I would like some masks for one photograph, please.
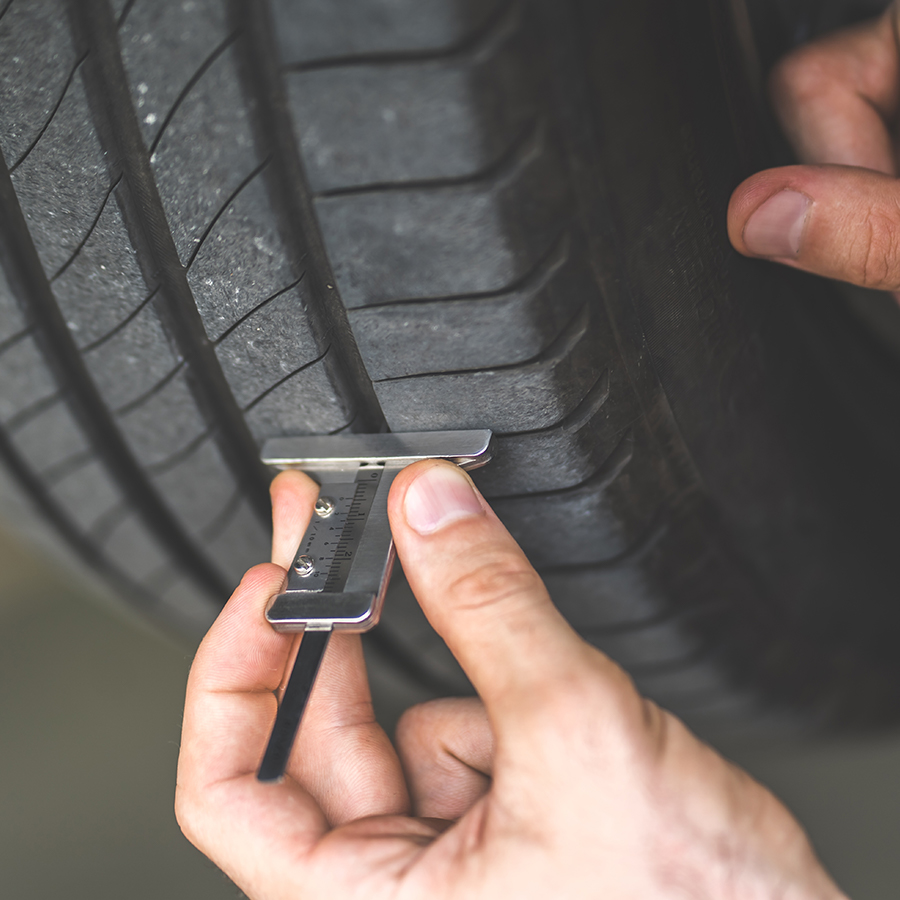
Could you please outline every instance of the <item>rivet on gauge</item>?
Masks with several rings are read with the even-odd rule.
[[[307,577],[311,575],[315,572],[315,561],[312,557],[305,555],[301,555],[296,560],[294,564],[294,570],[302,577]]]
[[[315,506],[315,513],[322,518],[326,518],[334,512],[335,506],[335,502],[331,498],[320,496],[317,500]]]

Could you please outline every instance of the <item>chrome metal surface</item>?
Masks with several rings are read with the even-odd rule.
[[[263,463],[283,469],[292,468],[315,471],[322,468],[339,468],[350,463],[358,464],[392,462],[407,465],[422,459],[437,458],[448,459],[468,469],[486,464],[491,458],[491,430],[427,432],[400,434],[391,433],[370,435],[356,434],[271,438],[262,446]]]
[[[263,448],[263,461],[283,469],[300,468],[318,480],[323,488],[313,517],[297,551],[285,592],[272,599],[266,615],[271,625],[278,631],[329,630],[366,631],[378,622],[394,558],[386,501],[394,478],[406,466],[421,459],[446,458],[469,470],[487,463],[491,456],[491,432],[481,430],[466,432],[431,432],[406,434],[348,435],[270,439]]]
[[[420,459],[446,458],[467,469],[483,465],[491,459],[491,431],[403,434],[351,435],[272,439],[263,447],[263,461],[283,469],[300,468],[318,480],[322,488],[312,518],[294,557],[286,591],[273,598],[266,612],[267,621],[279,632],[305,632],[258,775],[260,781],[280,781],[332,630],[366,631],[378,622],[395,554],[387,511],[387,499],[393,480],[404,467]]]
[[[322,518],[327,518],[332,514],[335,508],[335,502],[329,497],[320,496],[317,500],[314,509],[315,514]]]

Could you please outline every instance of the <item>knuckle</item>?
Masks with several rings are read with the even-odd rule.
[[[429,704],[425,703],[410,707],[403,712],[396,725],[395,734],[396,739],[399,744],[407,744],[416,740],[421,733],[426,730],[432,717],[431,712],[428,708]]]
[[[189,841],[196,844],[197,826],[197,807],[190,793],[183,786],[178,785],[176,789],[174,808],[176,820],[182,832]]]
[[[848,243],[849,251],[848,277],[856,283],[865,288],[888,288],[897,286],[897,271],[900,266],[900,223],[897,218],[878,210],[868,210],[862,226],[857,231],[855,238]]]
[[[575,713],[577,707],[594,711],[594,720],[604,722],[604,739],[610,741],[612,745],[631,748],[645,740],[649,726],[647,702],[637,690],[631,678],[622,668],[608,660],[604,660],[602,667],[593,666],[585,670],[580,682],[571,691],[570,715]],[[580,717],[585,720],[584,712]]]
[[[447,586],[456,610],[476,610],[482,612],[499,611],[509,603],[517,601],[524,595],[546,592],[542,581],[523,556],[509,551],[485,548],[466,570],[455,575]]]
[[[776,99],[789,99],[798,102],[821,92],[828,79],[827,64],[816,47],[805,47],[794,51],[781,59],[773,67],[769,76],[769,91]]]

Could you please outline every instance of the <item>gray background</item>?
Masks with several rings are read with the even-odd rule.
[[[0,534],[0,873],[3,897],[13,900],[79,900],[210,899],[242,896],[222,874],[183,839],[171,812],[184,686],[191,654],[110,611],[10,538]],[[777,792],[802,820],[828,867],[853,900],[895,900],[900,892],[900,737],[883,737],[866,741],[729,747],[729,754]]]

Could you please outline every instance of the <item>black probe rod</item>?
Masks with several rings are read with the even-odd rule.
[[[260,782],[276,782],[283,778],[296,735],[331,634],[330,631],[304,631],[290,677],[277,712],[273,728],[257,777]]]

